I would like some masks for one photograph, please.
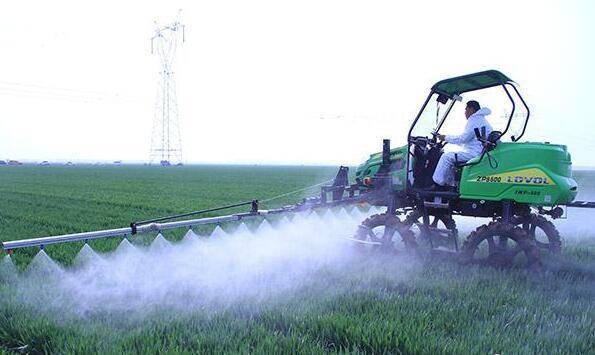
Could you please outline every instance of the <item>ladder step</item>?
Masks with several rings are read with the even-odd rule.
[[[436,202],[424,201],[424,206],[430,208],[438,208],[447,209],[449,208],[449,204],[448,203]]]

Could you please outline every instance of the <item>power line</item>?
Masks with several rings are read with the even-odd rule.
[[[147,99],[125,95],[105,93],[74,89],[52,87],[34,84],[0,81],[0,95],[4,95],[31,98],[37,98],[61,100],[81,102],[90,103],[88,102],[101,103],[126,103],[143,102]]]

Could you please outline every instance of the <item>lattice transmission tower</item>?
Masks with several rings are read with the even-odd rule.
[[[177,19],[172,23],[163,27],[156,26],[155,33],[151,39],[151,53],[159,57],[160,68],[154,118],[151,139],[150,164],[158,163],[164,166],[182,164],[182,150],[175,81],[173,67],[177,49],[185,40],[185,27],[181,22],[180,13],[178,13]]]

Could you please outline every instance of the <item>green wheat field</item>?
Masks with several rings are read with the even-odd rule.
[[[239,297],[233,302],[212,302],[184,309],[148,304],[142,311],[116,312],[107,309],[89,314],[72,313],[53,304],[35,303],[45,292],[59,300],[62,296],[40,277],[31,288],[35,294],[25,295],[6,270],[0,273],[0,353],[144,353],[275,353],[498,354],[534,353],[586,354],[595,352],[595,211],[569,211],[567,219],[560,221],[564,249],[561,256],[543,255],[544,271],[539,273],[516,269],[503,270],[431,260],[397,260],[393,257],[363,254],[341,267],[328,266],[314,271],[294,286],[282,291],[272,290],[256,297]],[[278,166],[190,166],[171,168],[136,166],[26,166],[0,167],[0,237],[1,241],[128,226],[129,222],[254,199],[264,199],[331,179],[336,172],[336,167]],[[63,268],[70,269],[83,243],[46,246],[45,253]],[[595,174],[579,170],[575,175],[583,198],[595,200]],[[28,265],[39,249],[18,249],[11,257],[19,273],[26,274]],[[89,245],[100,254],[114,251],[122,239],[92,240]],[[297,194],[273,201],[262,208],[272,208],[299,201],[305,194]],[[163,233],[174,244],[182,239],[185,231]],[[129,239],[140,247],[149,244],[153,235]],[[486,221],[469,219],[468,225],[478,226]],[[470,231],[461,226],[461,241]],[[210,226],[195,232],[208,235]]]

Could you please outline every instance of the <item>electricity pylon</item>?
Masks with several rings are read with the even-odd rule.
[[[180,21],[180,12],[176,21],[163,27],[156,26],[155,34],[151,39],[151,53],[158,56],[160,64],[160,69],[151,141],[150,164],[157,163],[166,166],[182,163],[182,152],[177,100],[176,95],[176,89],[173,66],[178,45],[185,41],[185,27]]]

